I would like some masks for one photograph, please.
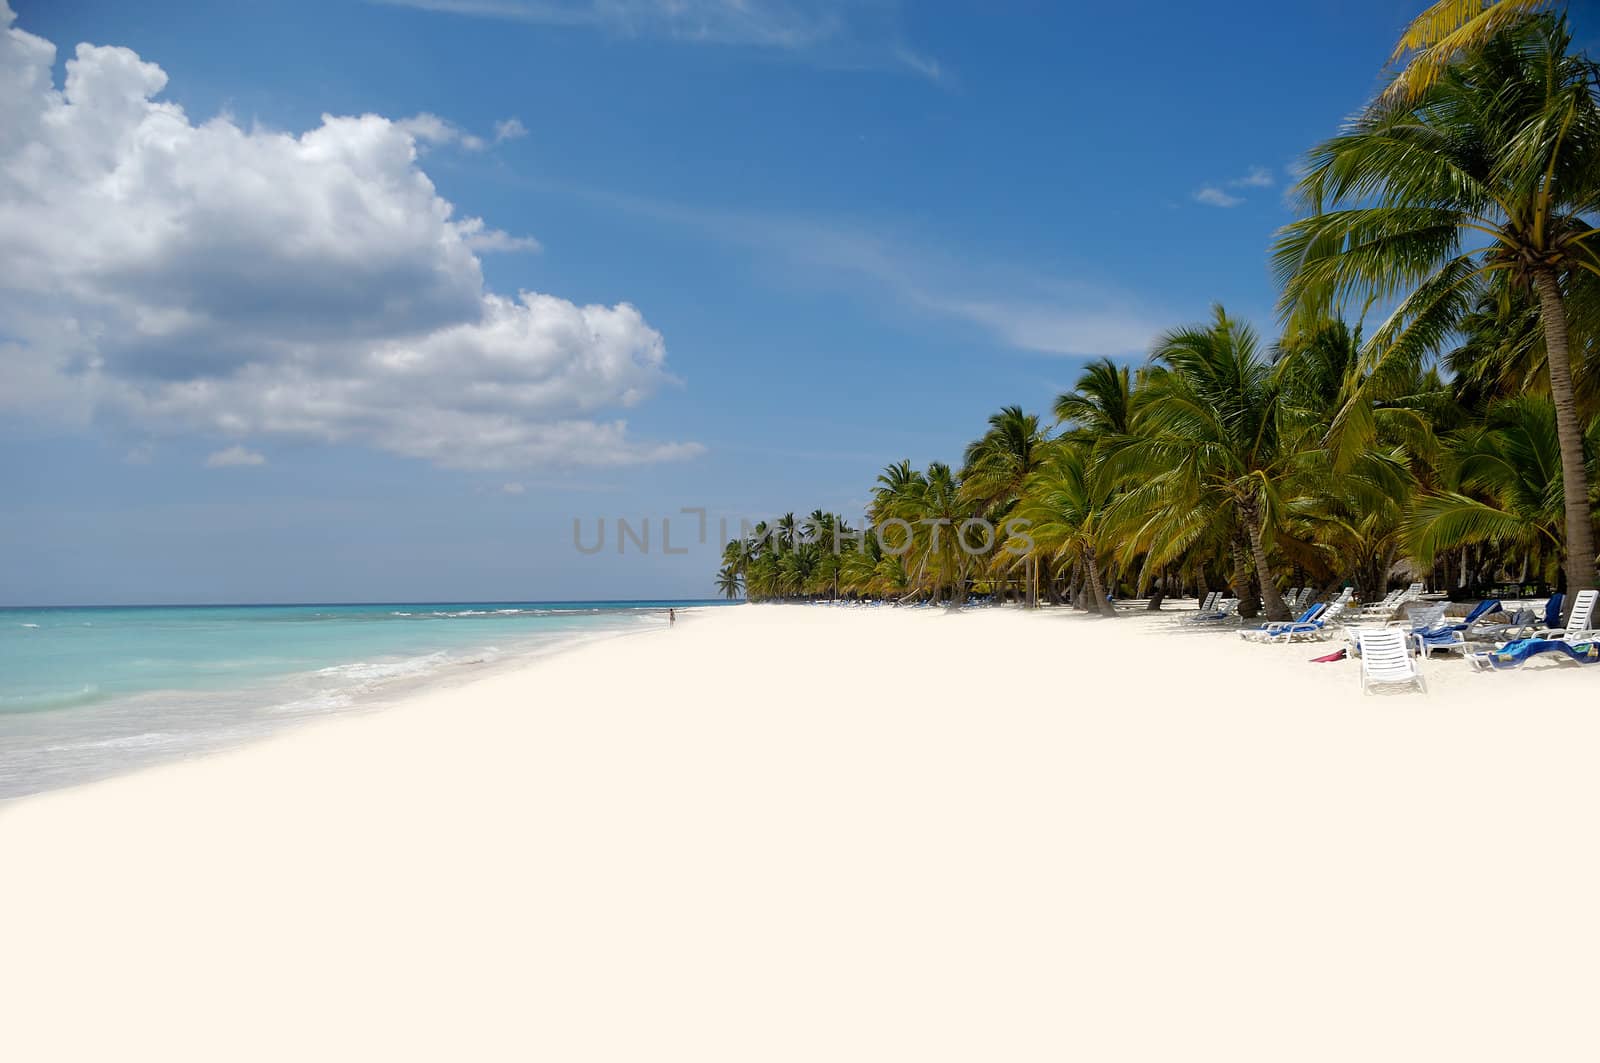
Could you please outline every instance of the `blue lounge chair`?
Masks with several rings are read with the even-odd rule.
[[[1500,610],[1503,604],[1497,599],[1484,599],[1466,615],[1462,621],[1455,625],[1456,630],[1466,630],[1483,617]]]
[[[1513,639],[1536,637],[1563,641],[1573,644],[1594,640],[1600,633],[1593,628],[1593,619],[1596,606],[1600,601],[1600,591],[1586,589],[1576,594],[1571,613],[1563,627],[1561,620],[1565,597],[1560,593],[1553,595],[1546,607],[1543,622],[1538,626],[1521,629],[1513,634]]]
[[[1415,645],[1417,653],[1425,658],[1436,652],[1465,651],[1467,634],[1480,619],[1500,608],[1501,603],[1496,599],[1488,599],[1481,602],[1470,611],[1464,619],[1458,622],[1432,624],[1410,634],[1411,641]]]
[[[1547,603],[1540,627],[1543,630],[1554,630],[1560,626],[1562,610],[1564,605],[1564,592],[1554,592]]]
[[[1254,636],[1258,641],[1279,642],[1292,642],[1302,638],[1321,639],[1331,632],[1333,626],[1340,618],[1345,609],[1346,600],[1342,598],[1326,606],[1324,611],[1310,619],[1277,624],[1268,629],[1245,633]]]
[[[1308,608],[1296,619],[1288,621],[1279,621],[1262,624],[1250,629],[1239,631],[1240,636],[1246,638],[1259,637],[1264,634],[1270,635],[1287,628],[1299,625],[1308,624],[1316,620],[1328,607],[1325,603],[1316,603]]]
[[[1569,643],[1559,639],[1532,637],[1514,641],[1498,650],[1469,655],[1468,659],[1477,669],[1511,669],[1519,667],[1534,656],[1547,653],[1556,653],[1582,664],[1600,663],[1600,643],[1592,642]]]

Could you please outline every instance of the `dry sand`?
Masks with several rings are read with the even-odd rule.
[[[1323,648],[1247,646],[1231,633],[1179,631],[1174,613],[1104,621],[1080,615],[744,607],[689,616],[673,630],[605,642],[363,718],[330,721],[250,748],[15,803],[0,810],[0,1059],[733,1061],[1032,1060],[1589,1060],[1600,1058],[1600,859],[1596,852],[1600,671],[1537,663],[1515,673],[1475,675],[1461,661],[1428,661],[1429,696],[1361,697],[1354,664],[1308,665]]]

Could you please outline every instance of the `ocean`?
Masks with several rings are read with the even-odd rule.
[[[665,627],[669,608],[725,604],[720,602],[638,601],[630,602],[419,603],[295,605],[0,608],[0,800],[72,785],[249,741],[308,719],[373,709],[420,687],[485,674],[493,664],[556,651],[581,642]]]

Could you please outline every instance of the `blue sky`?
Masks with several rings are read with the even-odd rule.
[[[715,542],[680,556],[578,555],[571,521],[653,520],[698,506],[733,518],[823,507],[858,513],[877,469],[892,460],[954,460],[991,411],[1010,402],[1043,412],[1091,355],[1139,359],[1158,330],[1202,317],[1215,300],[1271,330],[1273,295],[1265,258],[1295,158],[1365,99],[1415,2],[1195,5],[963,4],[574,0],[239,5],[14,1],[12,72],[41,55],[17,31],[55,44],[50,87],[32,81],[39,115],[55,107],[77,42],[126,48],[167,75],[161,88],[120,52],[88,55],[70,142],[59,121],[36,130],[71,173],[0,191],[0,246],[13,286],[1,335],[0,603],[691,597],[711,594]],[[328,116],[379,116],[300,141]],[[27,151],[32,110],[0,153]],[[455,213],[420,223],[442,199]]]

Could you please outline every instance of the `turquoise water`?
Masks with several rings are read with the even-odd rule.
[[[577,642],[665,626],[667,608],[718,602],[612,602],[40,608],[0,608],[0,799],[81,782],[250,740],[305,719],[371,707],[425,683],[471,675],[496,662],[552,651]]]

